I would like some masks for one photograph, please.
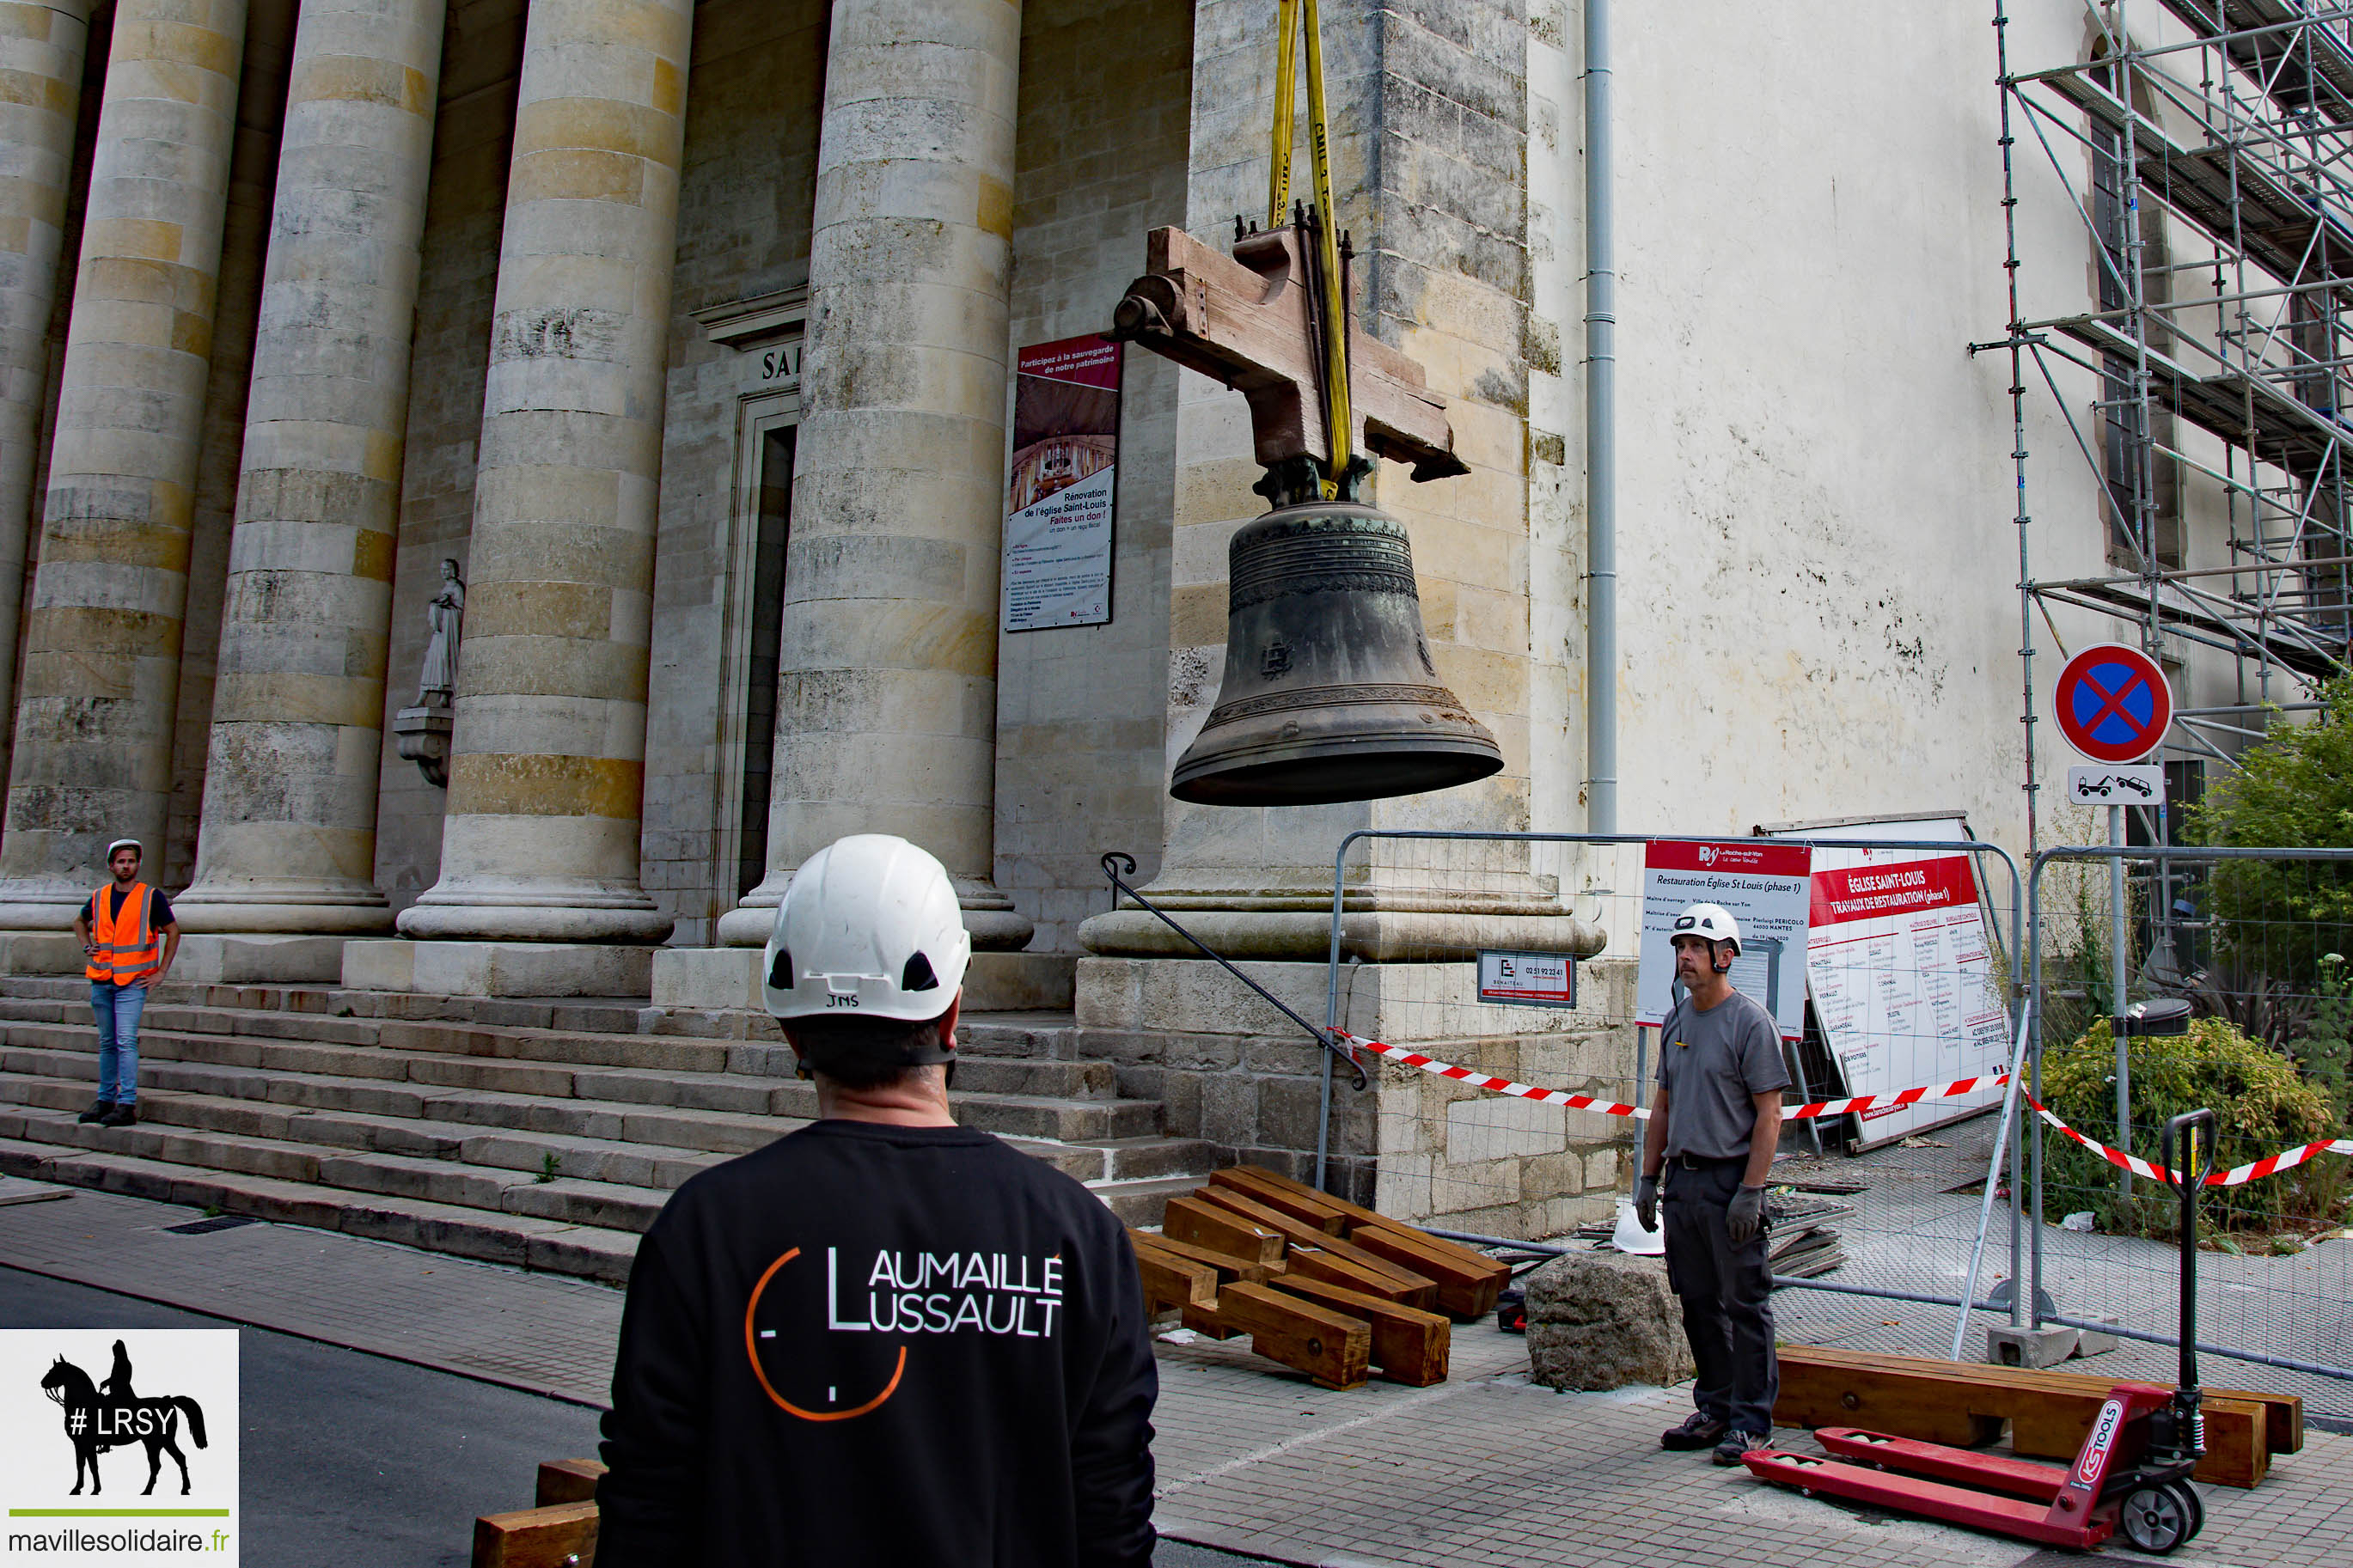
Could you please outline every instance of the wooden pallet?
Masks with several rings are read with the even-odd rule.
[[[1903,1436],[1967,1447],[1997,1442],[2007,1423],[2014,1453],[2062,1460],[2074,1456],[2115,1380],[2079,1373],[1975,1364],[1811,1346],[1784,1346],[1779,1349],[1780,1393],[1774,1413],[1777,1423],[1792,1426],[1852,1425]],[[2204,1390],[2208,1453],[2194,1474],[2200,1481],[2251,1489],[2265,1479],[2271,1453],[2299,1451],[2303,1443],[2302,1403],[2295,1397],[2210,1387]]]

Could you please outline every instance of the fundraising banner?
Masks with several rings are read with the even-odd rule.
[[[1728,975],[1736,988],[1768,1007],[1785,1041],[1803,1036],[1810,858],[1807,847],[1753,839],[1715,843],[1653,841],[1645,846],[1644,903],[1638,972],[1637,1024],[1660,1025],[1674,1001],[1675,964],[1671,941],[1672,921],[1692,903],[1711,902],[1723,906],[1739,926],[1743,950]]]
[[[1994,973],[1991,946],[1968,855],[1819,847],[1815,849],[1807,973],[1825,1045],[1840,1065],[1848,1095],[1866,1097],[1930,1081],[1997,1077],[2006,1069],[2010,1027]],[[1864,1144],[1874,1144],[1969,1115],[1999,1101],[1998,1087],[1932,1103],[1877,1105],[1860,1111]],[[1924,823],[1879,827],[1883,837],[1961,837],[1966,830],[1919,831]]]
[[[1008,484],[1001,584],[1002,628],[1008,633],[1110,623],[1121,356],[1121,344],[1097,334],[1025,348],[1018,354],[1011,470]]]
[[[194,1561],[234,1565],[238,1560],[238,1337],[236,1330],[0,1330],[0,1568],[90,1568]]]

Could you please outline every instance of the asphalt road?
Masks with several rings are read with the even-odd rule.
[[[252,1568],[469,1568],[473,1518],[529,1505],[541,1459],[593,1455],[597,1438],[597,1411],[295,1337],[248,1327],[240,1329],[243,1562]],[[0,1328],[219,1328],[223,1321],[0,1266]],[[1159,1568],[1224,1568],[1253,1560],[1166,1542],[1155,1558]]]

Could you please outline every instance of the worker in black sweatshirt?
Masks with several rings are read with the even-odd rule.
[[[805,862],[787,891],[765,957],[765,999],[818,1089],[820,1120],[758,1151],[698,1174],[680,1188],[642,1240],[630,1275],[599,1485],[598,1568],[732,1568],[786,1564],[1140,1568],[1153,1556],[1151,1413],[1158,1388],[1136,1268],[1123,1226],[1085,1187],[987,1134],[955,1126],[945,1097],[969,945],[951,881],[936,859],[900,838],[866,834],[839,840]]]

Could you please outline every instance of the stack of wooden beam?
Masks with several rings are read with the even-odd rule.
[[[1131,1231],[1149,1310],[1176,1312],[1185,1327],[1219,1340],[1248,1333],[1255,1352],[1303,1373],[1321,1386],[1344,1389],[1361,1384],[1375,1367],[1385,1379],[1420,1387],[1442,1382],[1448,1374],[1451,1321],[1472,1321],[1492,1313],[1510,1271],[1507,1264],[1267,1171],[1240,1165],[1218,1172],[1195,1194],[1170,1199],[1160,1233]]]

